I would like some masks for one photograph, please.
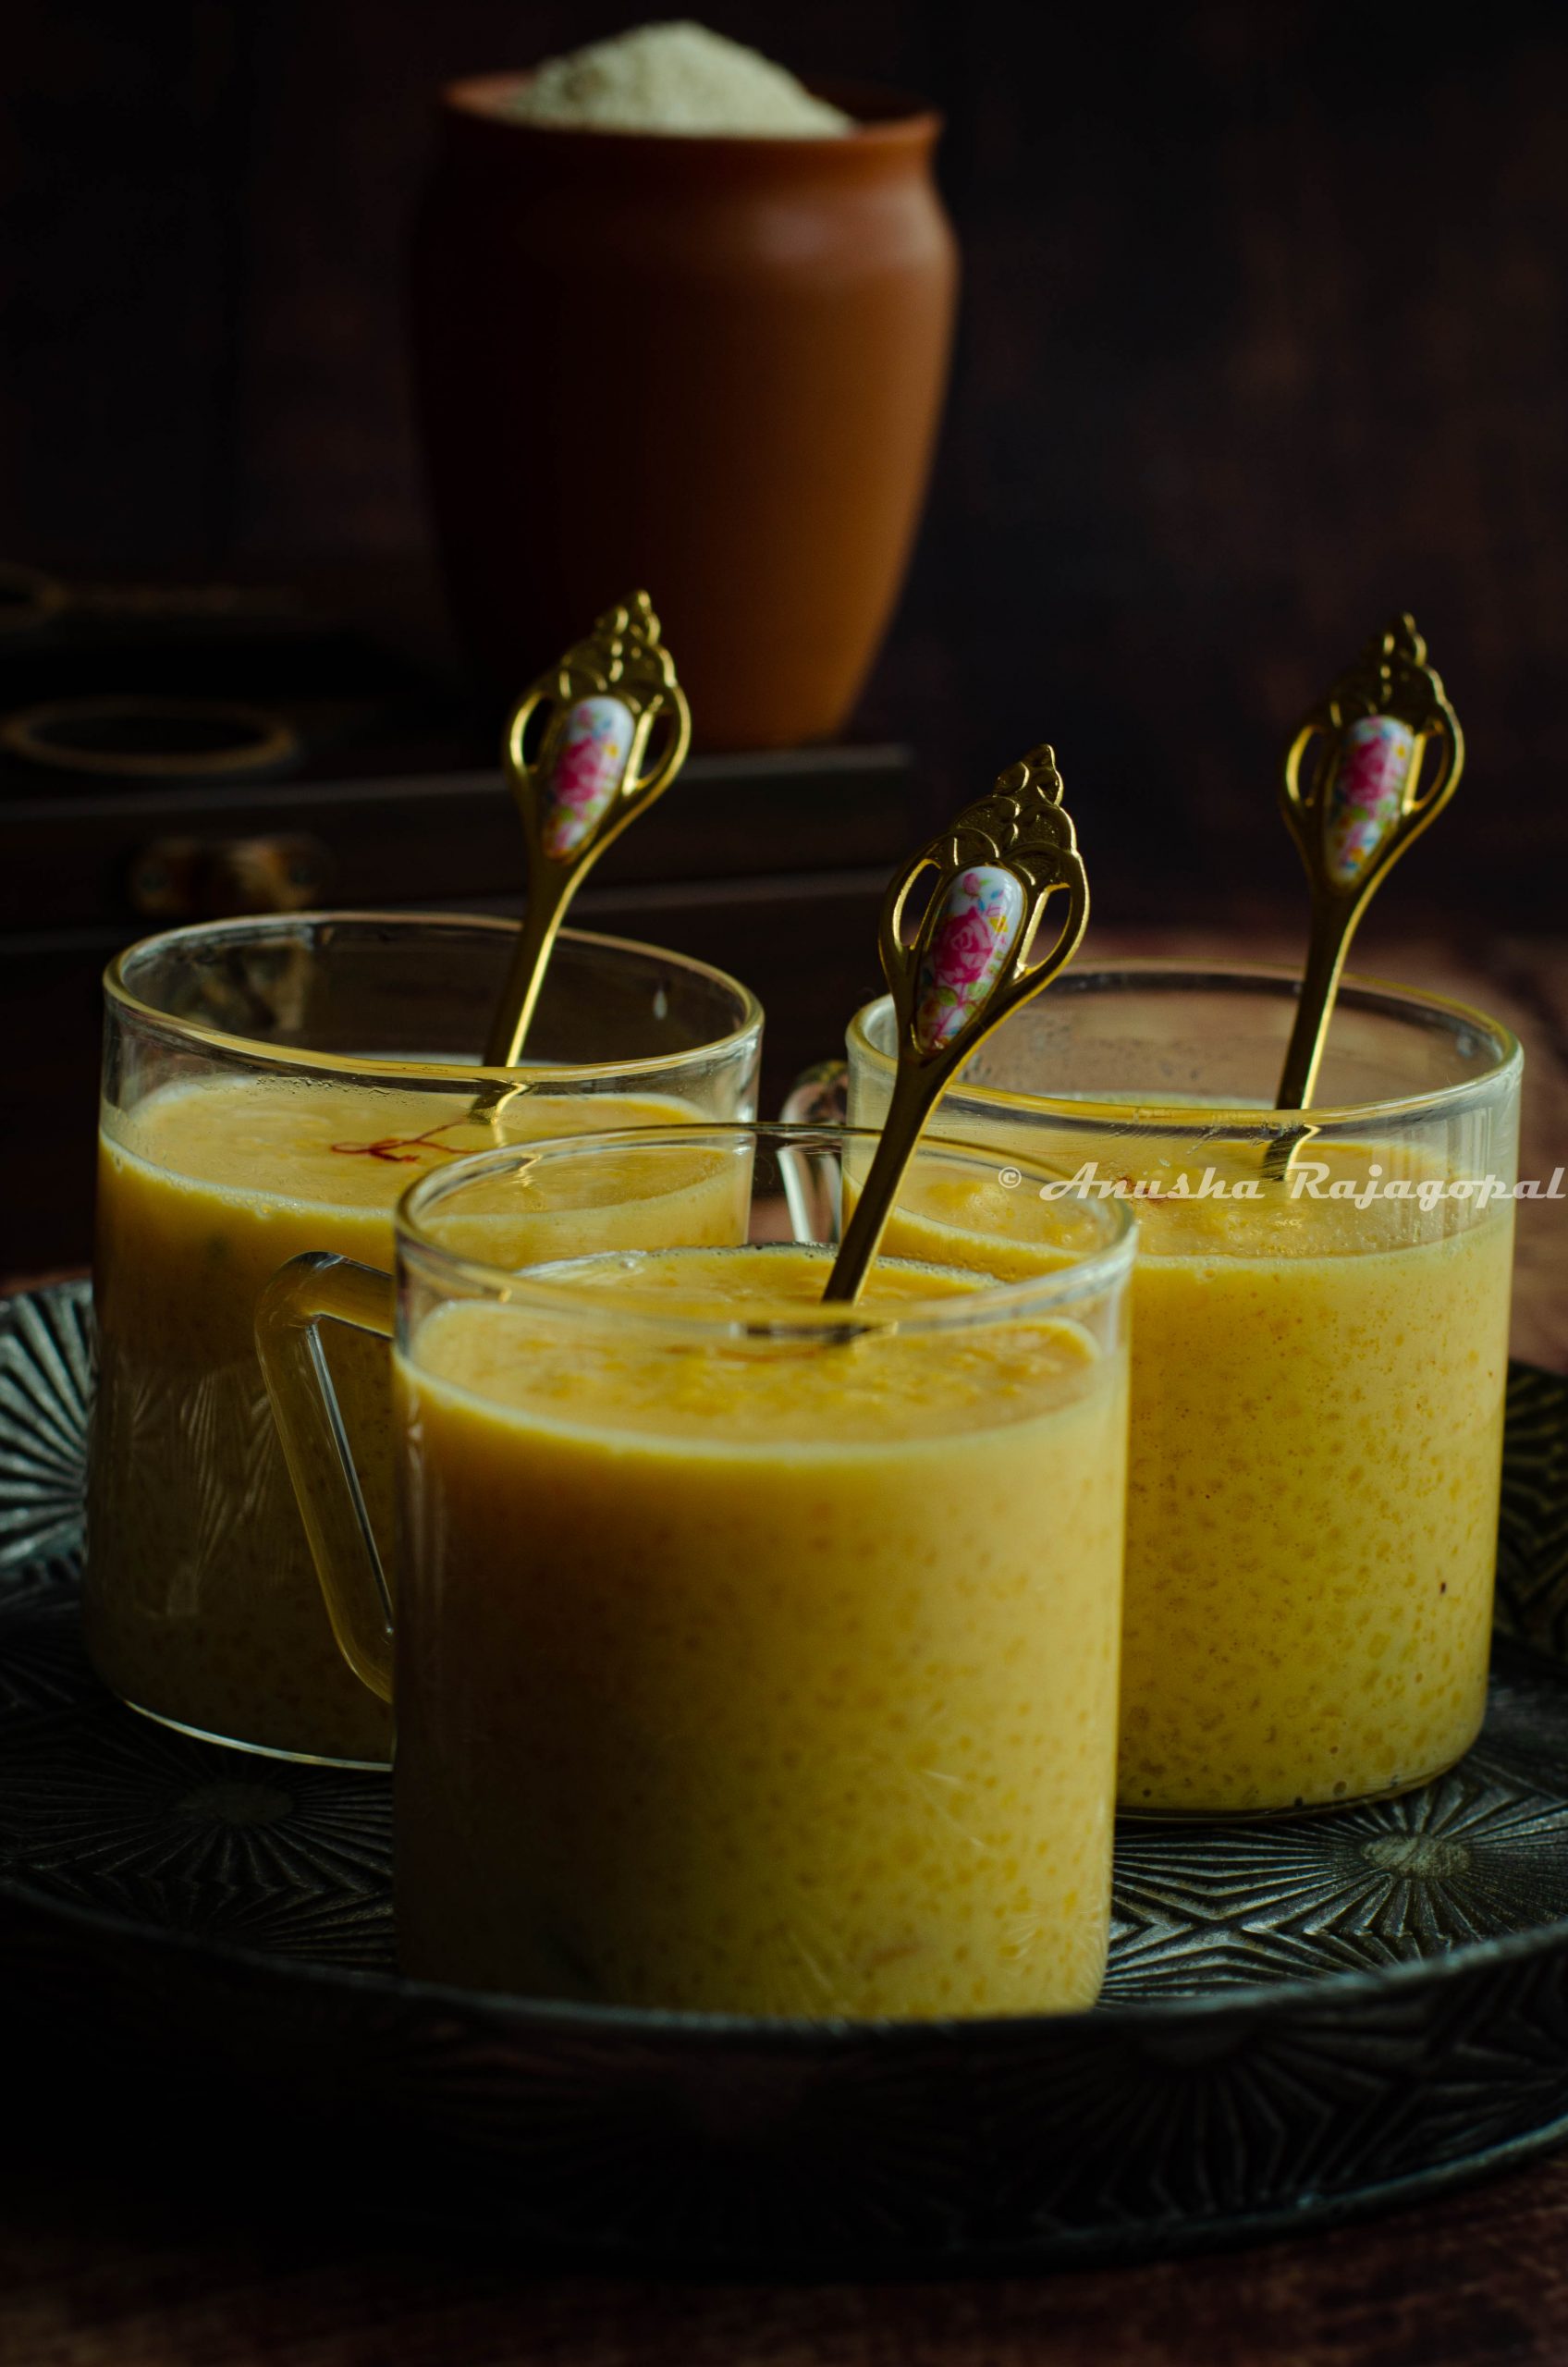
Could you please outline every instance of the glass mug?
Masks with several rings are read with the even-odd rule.
[[[414,1184],[397,1214],[397,1282],[329,1256],[295,1258],[264,1294],[257,1342],[344,1653],[381,1701],[396,1693],[395,1881],[399,1960],[410,1974],[472,1986],[629,2005],[810,2017],[1040,2012],[1089,2005],[1104,1975],[1109,1903],[1126,1422],[1123,1302],[1133,1241],[1123,1209],[1060,1212],[1035,1197],[1034,1233],[997,1258],[983,1213],[1004,1199],[990,1157],[947,1146],[919,1153],[913,1176],[964,1219],[914,1225],[922,1260],[880,1258],[855,1310],[819,1304],[838,1224],[841,1159],[872,1145],[839,1129],[727,1126],[567,1141],[474,1158]],[[394,1337],[402,1511],[395,1620],[320,1346],[345,1324]]]
[[[1311,1119],[1269,1107],[1293,1014],[1295,984],[1288,973],[1132,962],[1074,970],[1002,1026],[962,1072],[937,1111],[935,1129],[991,1145],[995,1158],[1061,1166],[1093,1201],[1120,1184],[1137,1218],[1120,1798],[1124,1810],[1167,1816],[1254,1816],[1389,1796],[1429,1781],[1464,1753],[1484,1716],[1497,1542],[1521,1052],[1509,1031],[1475,1011],[1403,989],[1347,981],[1341,989]],[[851,1118],[878,1123],[890,1088],[890,1014],[885,1000],[860,1012],[849,1031]]]
[[[353,1682],[336,1650],[265,1400],[252,1337],[256,1298],[279,1262],[305,1245],[390,1261],[393,1204],[413,1176],[493,1140],[681,1117],[734,1119],[753,1113],[763,1014],[748,990],[710,967],[656,949],[566,931],[558,940],[521,1070],[484,1073],[474,1063],[515,945],[515,924],[480,917],[316,914],[227,921],[170,933],[131,948],[108,969],[95,1274],[99,1370],[91,1433],[84,1621],[89,1653],[104,1681],[135,1708],[208,1737],[280,1755],[385,1766],[391,1753],[387,1709]],[[344,1342],[337,1373],[374,1518],[389,1536],[392,1497],[386,1351]],[[473,1123],[474,1087],[488,1074],[523,1088]]]

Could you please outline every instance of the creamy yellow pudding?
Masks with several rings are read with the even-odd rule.
[[[922,2016],[1066,2009],[1090,2004],[1103,1977],[1109,1909],[1126,1413],[1124,1356],[1071,1321],[1033,1318],[871,1331],[845,1342],[745,1335],[821,1294],[827,1252],[693,1249],[593,1259],[567,1271],[573,1320],[496,1303],[448,1303],[426,1319],[397,1369],[409,1460],[398,1636],[397,1901],[400,1957],[415,1974],[535,1993],[762,2014]],[[870,1314],[973,1296],[978,1277],[878,1261],[863,1304]],[[637,1310],[736,1320],[730,1340],[638,1321]]]
[[[1139,1210],[1141,1249],[1132,1288],[1135,1335],[1120,1796],[1130,1809],[1260,1811],[1397,1791],[1440,1772],[1471,1745],[1484,1716],[1496,1560],[1513,1230],[1511,1204],[1457,1230],[1438,1210],[1412,1224],[1407,1203],[1353,1204],[1280,1197],[1276,1205],[1150,1203]],[[1366,1155],[1323,1153],[1319,1162],[1359,1177]]]
[[[1137,1201],[1120,1797],[1128,1810],[1196,1815],[1262,1813],[1390,1792],[1417,1784],[1453,1762],[1475,1738],[1484,1711],[1495,1567],[1512,1245],[1512,1202],[1484,1208],[1447,1189],[1456,1179],[1395,1147],[1312,1145],[1306,1172],[1270,1182],[1252,1152],[1203,1150],[1158,1167],[1133,1138],[1051,1143],[1047,1128],[986,1130],[1004,1159],[1010,1151],[1155,1190]],[[941,1177],[922,1187],[927,1211],[1005,1237],[1011,1211],[1005,1192],[954,1209]],[[1035,1254],[1020,1240],[1012,1268],[1027,1271]]]
[[[128,1701],[186,1727],[275,1750],[379,1762],[390,1756],[390,1715],[350,1674],[337,1650],[265,1399],[251,1333],[257,1297],[276,1267],[302,1250],[331,1250],[386,1270],[392,1264],[392,1206],[412,1179],[496,1139],[488,1123],[472,1122],[468,1096],[258,1076],[167,1085],[111,1121],[101,1139],[95,1289],[100,1369],[91,1445],[84,1615],[89,1650],[99,1673]],[[739,1240],[745,1193],[721,1161],[697,1162],[665,1199],[631,1205],[618,1236],[606,1211],[550,1220],[541,1254],[565,1256],[587,1238]],[[328,1347],[368,1503],[385,1551],[391,1545],[393,1481],[387,1352],[381,1343],[334,1327]],[[689,1120],[696,1113],[676,1101],[562,1092],[525,1093],[507,1105],[503,1137],[510,1140]],[[500,1246],[495,1226],[479,1218],[473,1245],[486,1255]]]

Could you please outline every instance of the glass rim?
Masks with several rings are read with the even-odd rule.
[[[105,1002],[170,1041],[238,1055],[247,1060],[321,1076],[464,1084],[565,1077],[606,1080],[670,1073],[701,1058],[729,1055],[761,1026],[765,1014],[755,993],[731,975],[692,955],[607,933],[562,927],[560,941],[638,955],[720,987],[739,1005],[741,1018],[724,1034],[683,1050],[619,1060],[532,1067],[526,1060],[516,1068],[357,1056],[276,1045],[162,1011],[140,996],[125,978],[126,967],[136,958],[229,935],[264,937],[319,923],[398,928],[412,933],[425,927],[456,928],[482,935],[517,936],[520,923],[497,914],[360,908],[238,915],[153,933],[119,950],[105,966],[102,980]]]
[[[1346,974],[1341,980],[1338,996],[1362,1009],[1383,1010],[1397,1019],[1423,1013],[1479,1033],[1494,1049],[1496,1059],[1479,1074],[1414,1095],[1338,1105],[1315,1102],[1304,1110],[1212,1101],[1176,1103],[1141,1096],[1136,1102],[1032,1093],[955,1077],[945,1098],[1097,1123],[1124,1124],[1134,1107],[1140,1130],[1190,1131],[1195,1120],[1254,1137],[1294,1131],[1303,1120],[1317,1130],[1377,1122],[1397,1122],[1460,1105],[1468,1097],[1488,1093],[1523,1065],[1521,1043],[1502,1022],[1456,1000],[1362,974]],[[1133,956],[1072,965],[1047,990],[1052,996],[1090,991],[1089,983],[1170,984],[1187,989],[1278,988],[1294,995],[1300,985],[1300,972],[1287,964],[1190,961],[1169,956]],[[871,1016],[891,1007],[886,993],[857,1009],[847,1027],[847,1049],[890,1073],[895,1060],[869,1036]]]
[[[476,1285],[491,1298],[547,1312],[601,1318],[689,1339],[755,1338],[813,1340],[841,1334],[846,1328],[909,1332],[948,1331],[1062,1310],[1128,1280],[1137,1242],[1133,1213],[1121,1201],[1094,1203],[1095,1217],[1109,1220],[1108,1239],[1056,1268],[1014,1281],[990,1281],[956,1297],[901,1299],[884,1310],[838,1303],[790,1303],[788,1313],[750,1315],[743,1306],[710,1316],[674,1315],[628,1295],[590,1296],[570,1281],[542,1278],[535,1269],[503,1267],[453,1250],[423,1229],[423,1203],[447,1199],[474,1182],[569,1155],[636,1146],[648,1149],[689,1149],[704,1141],[766,1138],[796,1150],[828,1149],[857,1140],[873,1149],[881,1137],[877,1129],[844,1124],[734,1120],[616,1129],[510,1144],[457,1159],[410,1183],[393,1211],[398,1280],[407,1263],[434,1270],[435,1280]],[[932,1135],[919,1147],[927,1155],[975,1161],[998,1174],[997,1152],[982,1145]],[[1071,1180],[1047,1162],[1009,1163],[1022,1184]]]

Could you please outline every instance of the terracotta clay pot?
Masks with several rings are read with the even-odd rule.
[[[459,632],[494,687],[513,694],[610,604],[641,584],[651,592],[690,694],[698,742],[719,749],[789,745],[838,731],[852,707],[897,597],[923,497],[947,369],[957,276],[956,248],[929,170],[939,118],[861,92],[831,92],[858,119],[842,139],[715,139],[549,129],[508,117],[505,102],[522,77],[496,75],[455,84],[445,92],[441,150],[416,229],[413,276],[416,372],[435,518]]]

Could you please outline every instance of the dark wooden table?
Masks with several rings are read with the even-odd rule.
[[[1558,2367],[1568,2352],[1568,2156],[1460,2195],[1359,2226],[1236,2252],[1039,2279],[896,2286],[737,2287],[504,2271],[371,2235],[236,2226],[220,2195],[174,2219],[131,2177],[120,2189],[39,2186],[24,2175],[7,2180],[7,2224],[0,2235],[0,2353],[16,2367]]]
[[[721,2286],[564,2274],[551,2264],[508,2265],[357,2221],[350,2212],[305,2212],[276,2178],[239,2185],[193,2167],[165,2177],[156,2126],[127,2127],[116,2153],[87,2158],[74,2129],[43,2115],[6,2139],[0,2089],[0,2361],[16,2367],[1475,2367],[1477,2361],[1554,2367],[1568,2360],[1568,2153],[1403,2211],[1240,2251],[1036,2279],[895,2286]],[[1525,1039],[1528,1064],[1522,1173],[1547,1176],[1568,1160],[1568,950],[1561,941],[1493,936],[1463,957],[1446,938],[1382,933],[1371,923],[1357,967],[1456,995],[1504,1016]],[[1568,1369],[1568,1207],[1521,1203],[1514,1352]],[[1091,950],[1289,958],[1290,938],[1268,927],[1155,937],[1096,934]]]

